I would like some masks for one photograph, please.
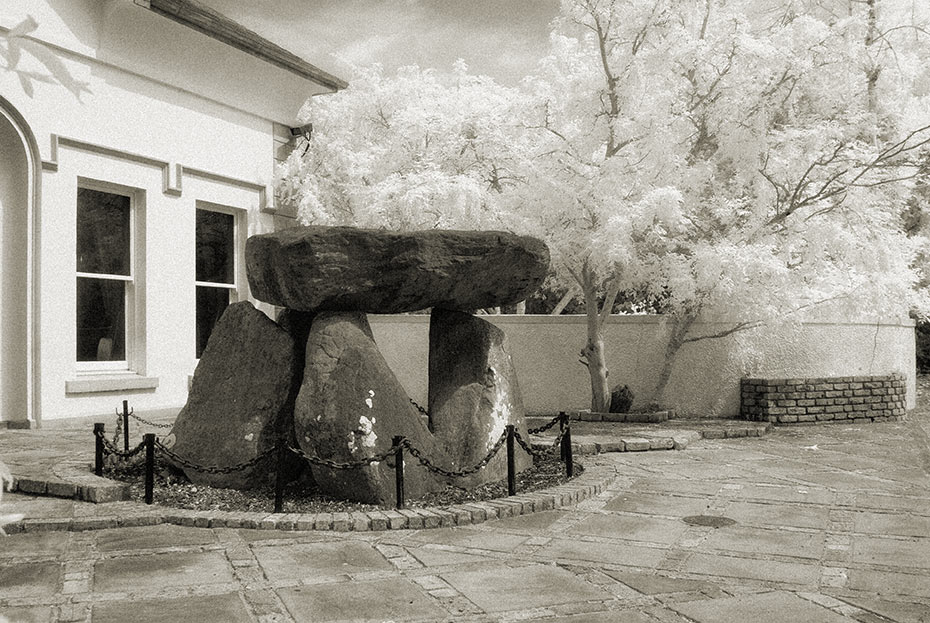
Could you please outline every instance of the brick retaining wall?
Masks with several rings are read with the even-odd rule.
[[[868,376],[792,379],[741,378],[741,394],[740,417],[754,421],[767,421],[775,423],[797,423],[821,421],[864,419],[874,421],[897,419],[906,414],[906,377],[900,373],[883,376]]]

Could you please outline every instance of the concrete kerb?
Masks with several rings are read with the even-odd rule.
[[[445,507],[307,514],[295,513],[256,513],[175,509],[136,502],[111,502],[94,507],[97,512],[94,516],[25,519],[3,526],[7,534],[58,531],[77,531],[170,524],[193,527],[216,528],[244,528],[292,531],[324,530],[342,532],[359,532],[449,527],[479,524],[489,520],[523,515],[570,506],[599,494],[605,490],[616,474],[614,466],[595,463],[585,467],[585,471],[575,479],[555,487],[482,502],[472,502]]]

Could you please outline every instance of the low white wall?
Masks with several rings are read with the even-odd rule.
[[[759,329],[684,345],[678,354],[661,404],[685,416],[727,417],[739,414],[739,379],[746,376],[780,378],[879,375],[895,372],[907,375],[907,409],[914,409],[916,398],[915,333],[912,321],[863,323],[806,323],[789,327]],[[500,316],[481,316],[505,331],[528,413],[554,413],[563,410],[581,409],[590,407],[590,384],[586,369],[577,361],[587,333],[583,316]],[[672,325],[662,316],[611,316],[605,328],[611,384],[627,384],[635,394],[634,410],[652,401]],[[412,398],[425,407],[427,396],[428,333],[429,315],[370,315],[369,319],[379,348]],[[726,323],[694,323],[691,335],[711,335],[732,326]]]

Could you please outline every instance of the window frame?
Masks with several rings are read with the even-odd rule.
[[[136,335],[138,300],[138,275],[140,271],[137,262],[138,213],[142,202],[143,190],[88,178],[78,177],[76,186],[75,203],[75,244],[74,263],[75,285],[75,337],[74,358],[77,374],[101,374],[133,371],[138,347]],[[81,189],[84,189],[127,197],[129,201],[129,275],[102,273],[90,273],[77,270],[77,229],[78,210],[77,197]],[[113,361],[78,361],[77,344],[77,280],[82,278],[112,281],[120,281],[124,283],[124,359]]]
[[[226,290],[229,296],[228,305],[241,301],[241,286],[240,271],[242,267],[242,246],[244,213],[242,209],[201,200],[195,201],[194,236],[193,252],[194,256],[194,337],[193,342],[195,363],[199,363],[200,357],[197,356],[197,327],[196,314],[197,296],[196,292],[198,287],[203,287]],[[232,237],[232,283],[204,281],[196,280],[196,264],[197,242],[196,215],[199,210],[229,215],[233,218]]]

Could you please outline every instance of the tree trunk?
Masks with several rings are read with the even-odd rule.
[[[611,394],[608,380],[609,372],[606,364],[605,347],[602,332],[602,327],[597,313],[587,315],[587,342],[582,352],[582,356],[586,363],[590,378],[591,386],[591,412],[609,412]]]
[[[591,412],[608,412],[611,398],[608,379],[609,371],[606,364],[605,347],[603,336],[603,327],[616,296],[616,288],[612,288],[605,299],[606,312],[599,306],[595,275],[585,263],[581,273],[581,283],[586,312],[587,338],[586,343],[580,354],[582,363],[587,366],[591,385]]]

